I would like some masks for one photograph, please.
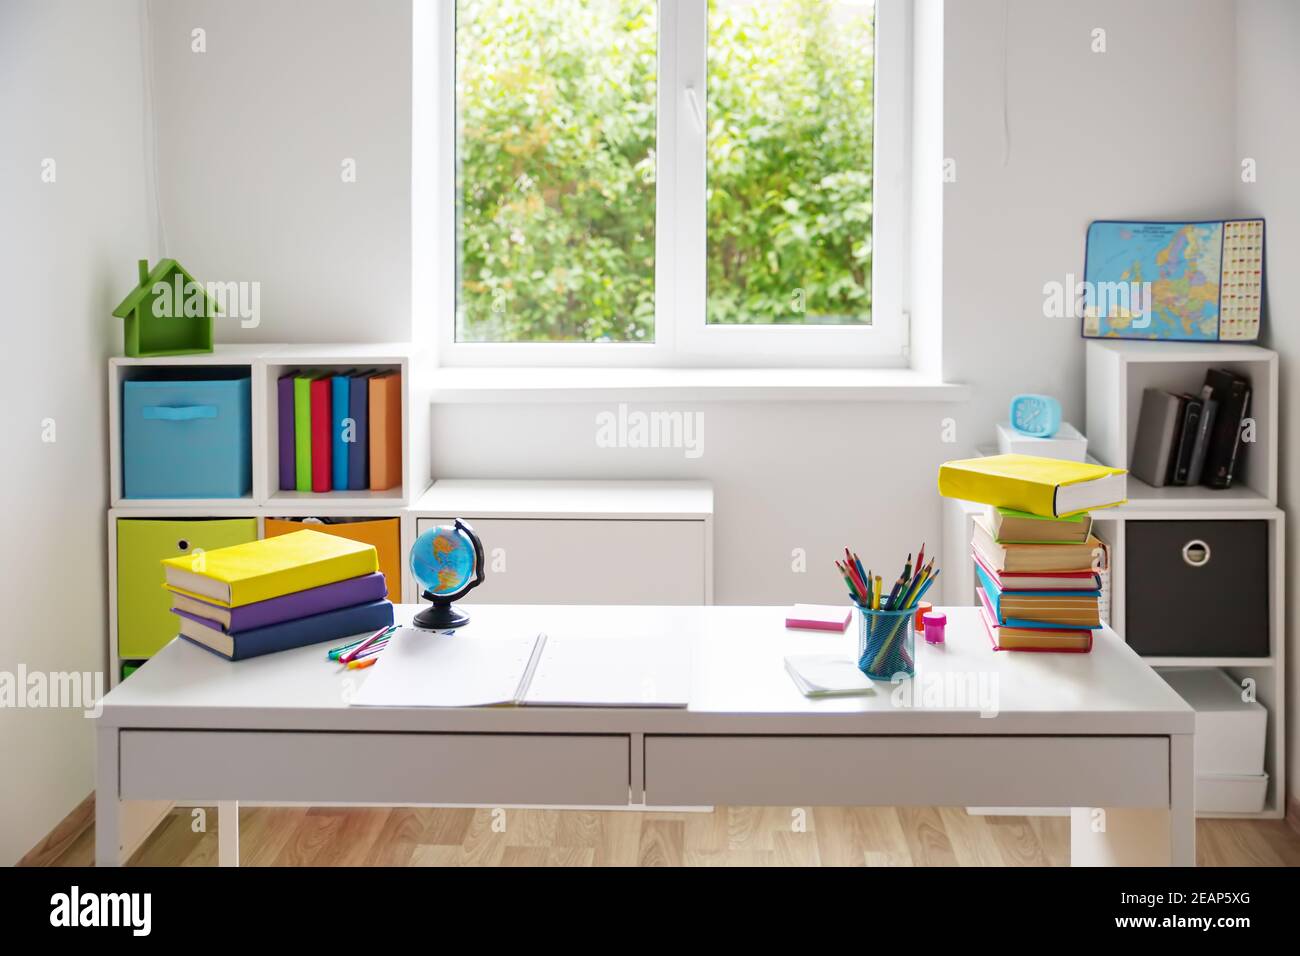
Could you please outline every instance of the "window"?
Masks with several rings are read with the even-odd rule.
[[[441,84],[455,137],[445,150],[454,198],[454,273],[446,269],[442,301],[455,302],[440,335],[446,364],[691,365],[904,364],[901,308],[902,88],[902,0],[458,0],[440,6],[443,56],[454,47],[452,79]]]

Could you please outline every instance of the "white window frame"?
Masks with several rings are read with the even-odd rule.
[[[414,216],[433,226],[428,230],[435,262],[427,264],[440,365],[458,367],[906,367],[909,331],[903,307],[906,198],[906,114],[908,71],[907,0],[876,0],[872,316],[870,326],[710,325],[706,323],[706,135],[697,110],[706,110],[707,6],[699,0],[659,0],[659,96],[657,106],[658,166],[656,192],[655,335],[654,343],[470,343],[455,341],[458,260],[456,171],[457,153],[455,1],[434,2],[431,29],[416,31],[416,117],[427,112],[433,127],[431,190],[413,190]],[[431,111],[417,100],[432,95]],[[426,55],[431,68],[427,72],[418,65]]]

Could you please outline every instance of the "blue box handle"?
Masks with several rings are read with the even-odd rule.
[[[185,421],[199,419],[211,419],[217,417],[217,405],[162,406],[142,406],[142,418],[150,420]]]

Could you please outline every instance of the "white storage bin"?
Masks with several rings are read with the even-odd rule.
[[[1084,462],[1087,455],[1087,438],[1072,425],[1063,422],[1056,435],[1050,438],[1042,438],[1023,435],[1015,430],[1008,422],[997,424],[999,454],[1020,454],[1057,459]]]
[[[1197,774],[1195,790],[1195,810],[1204,813],[1259,813],[1264,809],[1268,783],[1268,774],[1251,775]]]
[[[1237,776],[1255,778],[1263,777],[1267,712],[1259,702],[1242,700],[1242,687],[1223,670],[1215,668],[1175,668],[1160,670],[1161,676],[1196,711],[1195,768],[1198,777]]]

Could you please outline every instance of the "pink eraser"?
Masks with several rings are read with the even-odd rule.
[[[852,610],[844,606],[796,604],[788,612],[785,623],[787,628],[842,632],[847,628],[852,618]]]

